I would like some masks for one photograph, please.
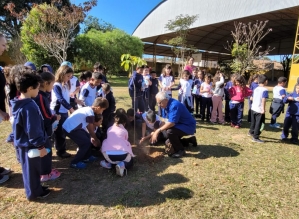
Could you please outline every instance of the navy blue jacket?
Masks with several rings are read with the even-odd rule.
[[[14,145],[17,147],[23,147],[32,148],[44,146],[47,138],[47,135],[44,128],[43,118],[40,111],[38,106],[31,98],[21,99],[16,98],[11,101],[12,108],[12,112],[14,119],[13,125]]]
[[[136,93],[136,97],[142,96],[143,94],[142,90],[142,86],[143,76],[140,74],[136,72],[134,72],[132,76],[129,80],[129,91],[130,97],[134,97],[134,84],[135,82]]]
[[[289,113],[291,115],[299,115],[299,101],[294,101],[288,100],[288,97],[293,97],[294,99],[298,98],[299,100],[299,94],[296,93],[296,92],[292,92],[294,93],[291,93],[285,96],[285,98],[283,100],[284,103],[289,103],[288,107],[287,108],[287,113]]]
[[[149,89],[150,89],[150,94],[155,95],[159,92],[159,80],[156,78],[150,78],[150,80],[152,83],[152,84]]]
[[[44,124],[45,130],[47,134],[49,137],[53,134],[52,125],[54,123],[57,118],[54,114],[53,116],[50,108],[50,104],[47,92],[39,91],[39,93],[35,99],[34,97],[34,100],[39,107],[41,112],[44,119]]]

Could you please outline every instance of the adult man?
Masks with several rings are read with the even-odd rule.
[[[166,153],[170,156],[174,158],[179,158],[185,154],[184,147],[181,142],[181,138],[184,136],[193,135],[196,129],[196,122],[195,120],[184,105],[178,101],[172,98],[170,98],[166,92],[159,92],[156,96],[157,103],[163,109],[162,115],[166,120],[164,125],[155,131],[152,137],[151,141],[155,143],[160,132],[166,130],[168,139],[166,145]]]

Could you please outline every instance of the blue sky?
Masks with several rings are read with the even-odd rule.
[[[135,29],[142,20],[155,6],[159,4],[163,0],[103,0],[98,0],[97,6],[92,9],[88,14],[99,18],[113,25],[117,28],[123,30],[129,34],[132,34]],[[72,3],[77,4],[84,2],[84,0],[71,0]]]

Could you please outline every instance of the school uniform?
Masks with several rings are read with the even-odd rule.
[[[109,104],[109,107],[103,111],[102,116],[103,116],[102,127],[103,132],[106,133],[109,127],[110,127],[109,124],[114,123],[114,119],[112,115],[116,109],[115,99],[113,95],[113,92],[110,91],[107,95],[104,94],[100,95],[104,98],[106,98]]]
[[[84,101],[84,105],[87,106],[92,106],[93,103],[97,96],[97,87],[95,86],[90,85],[90,82],[86,82],[81,89],[80,96],[79,94],[79,99]]]
[[[48,137],[46,142],[45,147],[50,149],[51,151],[45,156],[41,158],[41,175],[46,175],[51,173],[52,169],[52,144],[50,138],[52,136],[53,132],[52,124],[55,122],[57,118],[56,115],[52,115],[52,113],[50,107],[50,103],[49,101],[47,92],[42,91],[40,90],[37,96],[34,100],[39,107],[40,110],[42,114],[44,121],[44,126]]]
[[[195,112],[197,116],[199,112],[200,114],[201,112],[201,111],[202,97],[200,93],[200,87],[202,83],[203,82],[199,79],[195,79],[194,77],[192,87],[193,103],[193,107],[195,104]]]
[[[233,84],[232,81],[228,81],[225,86],[224,88],[225,102],[225,121],[227,122],[231,122],[230,115],[230,108],[229,106],[230,98],[229,90],[232,86],[233,88]]]
[[[145,76],[143,76],[142,88],[143,92],[143,99],[145,106],[145,111],[148,111],[149,107],[149,94],[150,88],[151,86],[149,84],[150,76],[149,74]]]
[[[14,119],[13,125],[14,139],[14,144],[18,151],[19,156],[22,169],[22,173],[24,185],[25,190],[27,199],[33,199],[42,195],[44,192],[40,182],[41,168],[41,157],[29,158],[28,155],[28,151],[31,149],[42,148],[45,144],[47,139],[47,135],[44,128],[43,118],[39,109],[36,103],[30,98],[22,99],[16,99],[12,100],[11,99],[12,111]]]
[[[276,124],[276,118],[280,116],[284,109],[284,104],[283,100],[282,95],[286,96],[286,91],[283,87],[278,85],[273,88],[273,99],[270,108],[270,114],[272,114],[271,119],[271,125]]]
[[[287,108],[284,122],[283,129],[281,136],[281,139],[284,140],[288,138],[290,128],[292,128],[291,133],[291,139],[290,139],[292,143],[298,143],[298,131],[299,113],[299,94],[298,94],[295,92],[293,92],[286,96],[285,97],[283,100],[284,103],[289,103],[288,107]],[[288,100],[288,97],[292,97],[295,99],[294,101]]]
[[[267,88],[259,86],[259,87],[256,88],[253,93],[253,99],[251,109],[251,124],[249,133],[253,136],[254,139],[259,139],[259,135],[261,134],[261,128],[263,123],[265,123],[265,112],[263,113],[261,113],[262,107],[262,100],[263,98],[267,99],[268,97],[268,92]]]
[[[152,83],[152,84],[149,89],[149,94],[150,92],[149,99],[149,108],[153,111],[155,111],[156,101],[156,95],[159,91],[159,82],[157,78],[150,78],[150,79]]]
[[[192,85],[193,81],[191,80],[185,81],[187,80],[181,79],[180,81],[180,85],[181,87],[179,91],[180,96],[180,102],[184,104],[189,112],[192,113],[193,111],[192,93],[191,91],[192,89]]]
[[[202,114],[201,120],[204,121],[205,117],[208,122],[210,119],[211,114],[212,100],[212,94],[210,93],[204,92],[206,93],[201,93],[202,97],[202,101],[201,116]],[[204,82],[200,85],[203,87],[203,90],[211,90],[211,84],[206,84],[208,83]]]
[[[72,76],[72,78],[70,80],[70,87],[71,85],[69,93],[73,93],[79,86],[80,88],[80,84],[78,78],[74,76]],[[78,107],[78,106],[76,102],[75,103],[76,96],[76,95],[72,97],[70,97],[70,104],[73,108],[75,111]]]
[[[250,124],[251,120],[251,109],[252,101],[250,100],[250,96],[248,99],[248,116],[247,120]],[[249,87],[252,92],[259,86],[259,84],[255,82],[252,82]]]
[[[68,112],[72,107],[70,104],[70,96],[69,89],[68,85],[61,86],[63,84],[56,82],[55,81],[51,95],[52,96],[52,100],[50,104],[50,108],[52,112],[52,114],[61,115],[61,119],[60,119],[56,130],[54,133],[54,145],[57,151],[56,154],[59,156],[65,153],[66,151],[66,143],[65,134],[62,128],[62,125],[68,117]]]
[[[143,76],[140,74],[136,72],[134,72],[132,76],[129,80],[128,86],[129,90],[129,94],[132,100],[132,108],[137,112],[138,109],[139,111],[140,112],[145,112],[145,104],[143,98],[142,84],[143,80]],[[136,96],[135,95],[135,100],[134,97],[134,91]],[[135,84],[135,89],[134,87]]]
[[[91,107],[82,107],[84,108],[80,108],[70,115],[70,117],[66,119],[62,126],[64,131],[66,135],[78,145],[79,149],[73,160],[72,159],[71,164],[77,164],[77,163],[87,159],[91,156],[91,152],[90,135],[86,130],[86,128],[89,124],[93,124],[95,120],[95,116],[93,111]]]

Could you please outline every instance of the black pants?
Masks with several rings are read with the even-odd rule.
[[[177,152],[181,150],[184,150],[184,147],[182,143],[181,144],[181,139],[183,136],[187,136],[189,134],[187,134],[181,130],[173,127],[169,129],[167,129],[167,137],[175,152]]]
[[[132,167],[133,165],[133,158],[130,158],[132,159],[128,162],[122,160],[125,160],[127,156],[127,154],[123,154],[125,155],[108,155],[108,157],[109,157],[111,161],[123,161],[125,165],[125,168],[128,169]]]
[[[56,152],[57,155],[61,155],[66,152],[66,136],[64,131],[63,130],[62,126],[65,121],[68,117],[68,113],[60,113],[61,117],[61,119],[59,121],[57,128],[54,132],[54,144],[57,151]]]
[[[230,100],[225,100],[225,121],[227,122],[231,122],[230,113],[230,108],[229,104]]]
[[[135,111],[136,113],[138,109],[140,113],[146,112],[145,111],[145,105],[144,101],[143,96],[138,96],[137,98],[137,95],[135,100],[134,102],[134,97],[131,97],[132,101],[132,107]],[[134,107],[135,104],[135,109]]]
[[[262,123],[266,122],[265,121],[265,114],[258,113],[252,110],[251,111],[251,121],[250,132],[251,136],[252,134],[255,139],[259,139],[259,135],[261,134],[260,128],[261,130]]]
[[[149,107],[149,90],[147,87],[143,92],[143,98],[145,109],[144,107],[145,111],[148,111]]]
[[[193,104],[195,107],[195,109],[194,110],[197,115],[199,114],[197,113],[201,113],[202,103],[202,96],[198,95],[194,95],[193,98]]]
[[[201,111],[202,119],[203,121],[206,117],[206,120],[210,120],[211,115],[212,99],[211,97],[205,98],[207,97],[202,97],[202,106]]]
[[[156,100],[155,96],[157,95],[155,94],[150,94],[149,99],[149,108],[153,111],[155,112]]]

